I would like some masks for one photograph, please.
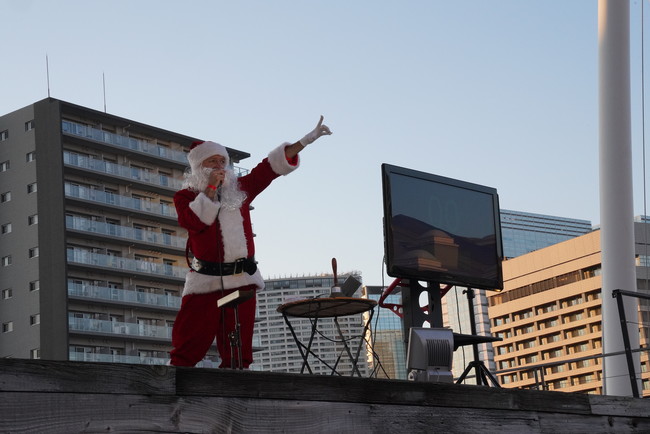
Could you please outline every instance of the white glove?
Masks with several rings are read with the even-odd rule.
[[[315,129],[303,137],[300,141],[301,145],[305,147],[323,135],[331,135],[332,133],[327,126],[322,124],[324,117],[321,115],[320,119]]]

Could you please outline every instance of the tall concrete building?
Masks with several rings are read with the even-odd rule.
[[[187,265],[185,257],[185,232],[178,226],[172,199],[187,165],[186,150],[194,138],[58,100],[49,98],[0,117],[0,293],[0,357],[103,361],[134,363],[167,363],[170,346],[171,328],[178,308]],[[231,160],[238,162],[250,155],[230,148]]]
[[[329,297],[334,283],[334,275],[319,275],[265,280],[266,290],[259,292],[257,302],[257,321],[255,325],[254,345],[258,350],[255,354],[255,361],[250,368],[254,370],[296,373],[309,373],[331,375],[333,367],[339,375],[360,375],[366,378],[369,374],[367,352],[364,333],[364,327],[369,318],[369,312],[339,316],[335,319],[330,317],[314,319],[321,313],[315,310],[313,318],[304,318],[287,315],[286,319],[277,309],[281,306],[304,300],[316,300]],[[308,358],[308,367],[303,368],[303,358],[300,351],[300,344],[309,346],[312,353]],[[354,359],[359,354],[356,371],[346,349],[344,343],[347,345]],[[340,282],[345,281],[347,274],[339,276]],[[361,280],[360,273],[353,273],[357,280]],[[288,320],[295,333],[295,339],[287,322]],[[361,296],[361,288],[354,295]]]
[[[504,262],[504,292],[489,295],[489,311],[493,334],[502,337],[504,341],[495,343],[495,361],[499,369],[498,376],[503,386],[524,388],[541,387],[552,390],[601,394],[603,385],[602,370],[602,319],[600,230],[587,234]],[[650,307],[647,300],[640,300],[638,318],[627,318],[633,323],[638,323],[641,343],[641,371],[634,374],[642,378],[643,396],[650,396],[650,365],[647,348],[650,343],[648,332],[650,328]],[[637,282],[639,294],[650,294],[648,260],[650,248],[647,234],[650,228],[641,218],[634,223],[637,261]]]

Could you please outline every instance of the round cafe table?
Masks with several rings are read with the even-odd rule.
[[[358,361],[365,336],[369,328],[377,301],[367,299],[348,297],[320,297],[288,302],[279,306],[276,310],[282,314],[303,359],[303,362],[300,373],[304,373],[305,367],[311,375],[313,372],[309,364],[308,358],[310,354],[317,358],[331,369],[333,374],[339,374],[334,367],[330,366],[314,353],[311,348],[318,325],[318,320],[322,318],[333,318],[339,336],[349,359],[352,364],[352,375],[356,374],[360,377],[362,376],[358,368]],[[339,317],[359,314],[370,311],[370,317],[365,323],[359,339],[359,343],[354,356],[347,342],[350,338],[345,338],[338,321]],[[307,346],[299,340],[289,318],[307,318],[313,320],[309,340]]]

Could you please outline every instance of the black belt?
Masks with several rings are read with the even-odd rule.
[[[197,258],[193,258],[190,267],[195,271],[202,274],[217,276],[239,275],[245,272],[252,276],[256,272],[257,266],[254,258],[240,258],[234,262],[226,263],[218,263],[201,260]]]

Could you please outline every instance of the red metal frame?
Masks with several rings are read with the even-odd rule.
[[[408,284],[401,285],[402,278],[397,278],[383,291],[378,303],[379,306],[390,310],[401,318],[403,318],[403,305],[399,304],[389,303],[384,302],[387,297],[399,286],[408,287]],[[452,285],[447,285],[441,289],[441,292],[440,296],[443,297],[452,287]],[[424,312],[428,311],[428,306],[420,307]]]

